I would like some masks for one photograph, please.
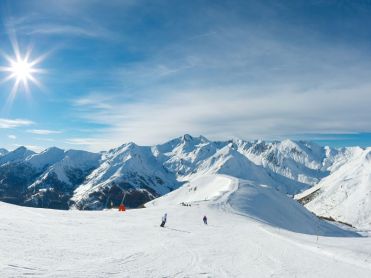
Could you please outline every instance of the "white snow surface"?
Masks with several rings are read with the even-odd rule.
[[[178,277],[366,277],[371,277],[371,239],[364,237],[357,237],[354,233],[343,231],[336,227],[321,221],[320,223],[303,208],[296,208],[292,199],[285,203],[281,199],[286,197],[274,189],[248,181],[222,175],[212,175],[194,180],[173,192],[147,204],[148,208],[131,210],[121,213],[115,210],[95,211],[60,211],[22,207],[0,203],[0,277]],[[309,230],[301,232],[298,226],[302,226],[306,229],[314,225],[313,221],[318,224],[316,229],[327,236],[318,237]],[[159,223],[165,211],[168,215],[168,221],[165,228],[160,228]],[[202,218],[206,214],[210,225],[203,225]],[[192,206],[181,206],[178,202],[189,202]],[[275,214],[268,210],[277,210]],[[289,222],[288,230],[284,227]]]
[[[331,217],[339,221],[348,223],[360,229],[371,230],[371,148],[364,149],[356,148],[352,152],[348,154],[348,159],[330,175],[322,180],[317,185],[297,196],[296,199],[300,199],[313,193],[316,196],[305,206],[310,210],[319,215],[327,217]]]

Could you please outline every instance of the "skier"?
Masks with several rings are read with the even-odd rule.
[[[160,226],[163,227],[164,227],[165,223],[166,225],[167,218],[167,214],[166,212],[162,218],[162,221]]]
[[[206,226],[207,224],[207,219],[206,214],[203,218],[203,221]]]

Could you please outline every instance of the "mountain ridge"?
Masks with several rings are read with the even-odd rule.
[[[212,141],[203,136],[194,137],[186,134],[163,143],[151,146],[142,146],[129,142],[108,151],[97,153],[74,150],[64,150],[54,147],[47,149],[40,153],[34,153],[23,146],[0,156],[0,200],[6,201],[22,205],[64,209],[72,208],[79,209],[102,209],[118,206],[123,200],[128,207],[137,207],[178,188],[183,184],[204,175],[223,174],[238,178],[251,180],[257,183],[266,185],[290,196],[294,196],[312,188],[328,177],[334,174],[353,157],[357,156],[363,149],[359,147],[335,149],[321,146],[309,141],[296,141],[288,139],[281,141],[264,141],[260,140],[248,141],[240,139],[221,141]]]

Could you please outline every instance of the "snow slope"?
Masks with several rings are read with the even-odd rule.
[[[278,228],[253,217],[258,215],[248,208],[240,207],[240,198],[250,197],[254,199],[259,187],[252,186],[254,192],[245,192],[243,188],[250,188],[250,183],[246,185],[239,183],[237,179],[226,176],[211,176],[182,187],[178,192],[162,198],[157,203],[151,202],[149,208],[130,210],[122,214],[115,210],[95,211],[60,211],[20,207],[0,202],[0,235],[0,273],[5,277],[205,277],[371,277],[371,242],[369,238],[353,237],[319,237],[309,234],[297,233]],[[168,221],[165,228],[159,228],[159,222],[164,211],[168,213]],[[192,207],[177,204],[183,197],[192,203]],[[202,223],[202,216],[207,214],[209,222],[207,226]],[[282,198],[267,190],[266,195],[276,196],[271,198]],[[259,197],[258,202],[265,200]]]
[[[360,229],[364,229],[371,230],[371,148],[363,149],[358,148],[353,150],[346,162],[339,167],[330,175],[322,180],[319,184],[297,196],[296,198],[304,200],[305,205],[308,209],[321,216],[332,218],[336,220],[348,223]]]
[[[298,203],[275,189],[266,185],[262,185],[252,181],[238,179],[227,175],[210,175],[195,179],[184,185],[180,188],[168,194],[154,200],[146,204],[146,207],[157,206],[164,207],[176,205],[183,203],[190,204],[194,203],[197,204],[205,202],[212,206],[243,215],[260,222],[284,229],[300,233],[313,234],[317,234],[333,236],[349,236],[350,233],[342,230],[335,226],[320,220]]]

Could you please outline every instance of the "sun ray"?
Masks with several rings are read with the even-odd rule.
[[[32,47],[28,47],[26,53],[25,52],[25,57],[24,58],[25,62],[28,62],[30,58],[32,50]]]
[[[11,106],[17,94],[20,83],[20,80],[18,79],[16,79],[15,83],[14,83],[10,93],[7,100],[7,106]]]
[[[31,75],[30,74],[29,79],[32,83],[36,85],[40,88],[42,87],[42,86],[41,82]]]
[[[29,63],[31,67],[32,67],[40,63],[45,60],[50,53],[51,52],[47,52],[37,57],[31,61]]]

